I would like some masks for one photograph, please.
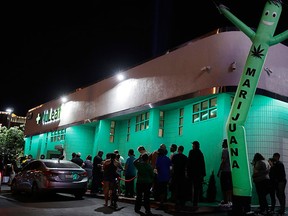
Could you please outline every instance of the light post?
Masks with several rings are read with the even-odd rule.
[[[8,108],[7,107],[6,112],[10,113],[9,114],[7,118],[8,121],[7,126],[8,130],[10,128],[12,115],[13,109],[12,108]]]

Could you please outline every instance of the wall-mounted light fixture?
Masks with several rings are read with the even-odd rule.
[[[67,97],[63,96],[62,98],[61,96],[61,101],[62,103],[66,103],[67,101]]]
[[[237,66],[236,61],[233,61],[230,66],[231,71],[232,71],[236,70]]]
[[[201,68],[201,71],[204,72],[210,72],[211,70],[211,66],[205,66]]]
[[[269,75],[273,73],[273,72],[270,68],[266,67],[264,69],[268,75],[269,76],[271,76]]]
[[[119,72],[118,72],[117,76],[117,80],[120,81],[124,80],[125,78],[125,77],[122,71],[121,71]]]

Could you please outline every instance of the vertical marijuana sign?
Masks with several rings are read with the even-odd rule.
[[[270,46],[280,43],[288,38],[288,30],[285,31],[275,36],[274,35],[282,10],[281,0],[268,0],[265,5],[259,24],[255,32],[235,16],[223,5],[219,5],[218,10],[228,19],[252,41],[252,45],[249,52],[235,95],[229,115],[226,125],[227,134],[230,151],[229,151],[231,163],[233,186],[233,195],[241,197],[245,199],[252,196],[252,187],[247,150],[246,133],[244,125],[256,91],[258,83],[268,51]]]

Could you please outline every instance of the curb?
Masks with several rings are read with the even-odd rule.
[[[193,208],[192,202],[190,206],[188,201],[188,203],[180,210],[176,211],[175,208],[175,204],[170,202],[166,202],[164,205],[164,211],[167,212],[171,213],[196,214],[207,214],[224,213],[228,213],[232,211],[232,208],[228,208],[220,207],[219,208],[218,203],[199,203],[199,206],[196,210],[194,206]],[[122,196],[118,196],[118,201],[131,204],[134,204],[136,199],[134,198],[129,198]],[[104,199],[104,195],[102,194],[90,194],[90,191],[88,190],[85,195],[85,196],[89,197],[93,197],[97,198]],[[151,201],[151,208],[155,208],[159,207],[159,202],[152,200]]]

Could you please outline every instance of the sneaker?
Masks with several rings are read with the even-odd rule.
[[[160,206],[156,208],[154,209],[156,210],[165,210],[164,206]]]
[[[192,211],[196,211],[200,208],[199,207],[195,205],[192,207]]]
[[[232,202],[227,202],[226,204],[223,200],[217,205],[221,207],[230,208],[232,206]]]
[[[257,215],[259,216],[263,216],[268,215],[268,211],[264,210],[265,211],[261,211],[257,212]]]
[[[278,212],[276,213],[281,214],[285,214],[285,210],[282,210],[280,209],[276,211]]]
[[[116,209],[118,208],[118,205],[116,204],[112,204],[108,206],[111,208]]]
[[[219,206],[223,207],[229,203],[225,203],[223,199],[218,205]]]
[[[145,214],[148,216],[152,216],[153,215],[151,211],[145,211]]]
[[[138,214],[142,213],[141,212],[140,210],[135,209],[134,212]]]

